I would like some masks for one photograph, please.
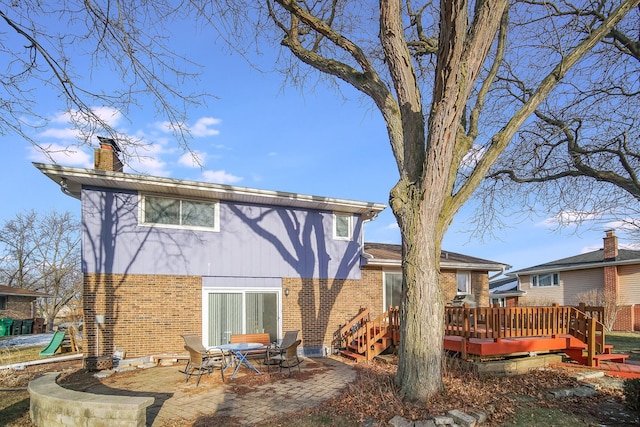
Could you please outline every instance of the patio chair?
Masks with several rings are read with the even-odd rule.
[[[288,347],[296,341],[299,332],[298,330],[286,331],[284,338],[279,344],[275,342],[270,345],[265,353],[265,357],[264,364],[277,364],[277,361],[273,362],[271,361],[271,357],[277,355],[281,355],[286,349]]]
[[[220,369],[222,381],[224,382],[224,369],[226,366],[225,359],[222,354],[217,358],[205,355],[206,353],[199,351],[189,346],[185,345],[184,348],[188,351],[190,356],[189,361],[188,368],[185,370],[186,378],[185,382],[187,382],[191,376],[197,375],[197,380],[196,387],[198,387],[200,379],[203,374],[209,374],[216,368]]]
[[[297,349],[301,342],[301,340],[297,340],[286,348],[281,354],[277,355],[271,357],[271,360],[278,361],[279,371],[282,371],[282,367],[287,367],[289,371],[289,376],[291,376],[291,367],[297,366],[300,373],[300,363],[302,362],[297,353]],[[267,365],[268,369],[269,371],[269,365]]]
[[[232,357],[231,352],[223,352],[219,349],[215,349],[207,350],[204,346],[199,335],[195,334],[185,334],[181,335],[184,340],[186,346],[193,348],[197,351],[205,354],[205,358],[213,358],[217,359],[222,356],[227,365],[230,361]],[[189,364],[191,362],[187,362],[187,365],[184,371],[188,371],[190,367]]]

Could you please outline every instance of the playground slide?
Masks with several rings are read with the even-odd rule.
[[[66,332],[67,331],[56,331],[53,336],[50,342],[39,354],[41,356],[49,356],[54,355],[57,350],[63,342]]]

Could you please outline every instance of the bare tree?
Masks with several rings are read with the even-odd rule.
[[[438,3],[392,0],[379,1],[378,8],[367,2],[267,0],[263,4],[230,2],[206,3],[192,2],[207,21],[218,22],[221,18],[241,39],[235,46],[249,46],[252,41],[268,39],[266,24],[271,19],[280,35],[280,42],[299,62],[284,57],[283,69],[294,83],[301,83],[312,69],[347,83],[371,99],[383,117],[400,178],[390,193],[390,204],[401,230],[403,253],[403,296],[401,310],[401,338],[396,381],[405,399],[422,401],[443,389],[442,376],[443,325],[444,301],[439,282],[439,260],[442,239],[456,212],[470,197],[515,135],[565,78],[580,79],[569,73],[576,64],[616,30],[618,25],[637,4],[638,0],[619,1],[597,11],[602,15],[597,19],[587,13],[564,14],[554,12],[554,7],[586,11],[595,5],[586,2],[574,5],[528,2],[444,0]],[[526,83],[526,91],[517,94],[506,77],[513,74]],[[243,22],[257,23],[255,33],[242,33]],[[596,71],[600,64],[590,63]]]
[[[42,216],[32,211],[25,214],[19,214],[13,219],[6,222],[0,231],[0,248],[2,255],[0,266],[0,281],[10,286],[42,292],[52,296],[39,301],[39,311],[51,329],[56,315],[66,304],[75,299],[80,301],[82,294],[82,277],[80,265],[80,224],[69,212],[61,213],[53,212]]]
[[[135,155],[142,142],[126,135],[120,134],[94,108],[110,107],[125,115],[143,96],[151,95],[158,113],[172,124],[172,128],[178,140],[188,148],[188,131],[185,126],[187,106],[201,103],[207,95],[203,93],[184,93],[184,82],[197,77],[192,70],[194,63],[176,53],[170,48],[171,30],[163,24],[184,16],[182,5],[171,2],[141,2],[64,0],[53,2],[26,1],[0,1],[0,57],[5,65],[0,72],[0,135],[16,134],[24,138],[47,153],[47,149],[31,138],[32,129],[45,127],[49,119],[38,114],[36,108],[45,88],[61,100],[60,109],[70,111],[69,117],[82,136],[78,144],[88,144],[94,131],[107,132],[122,143],[126,156]],[[111,72],[108,86],[104,81],[91,82],[91,74],[98,70]]]
[[[621,226],[640,234],[640,224],[637,220],[640,203],[640,121],[640,9],[636,9],[631,19],[621,21],[582,61],[571,73],[569,78],[536,109],[534,115],[494,165],[477,196],[482,203],[476,217],[484,217],[482,232],[496,225],[495,206],[506,206],[505,212],[545,212],[556,217],[559,225],[619,221]],[[588,16],[591,21],[602,22],[614,6],[609,2],[600,1],[591,4],[589,8],[579,8],[574,5],[548,3],[549,14],[555,19],[569,18],[579,21],[578,16]],[[519,102],[523,102],[534,87],[512,67],[497,76]],[[591,30],[589,26],[575,25],[576,31],[584,35]]]

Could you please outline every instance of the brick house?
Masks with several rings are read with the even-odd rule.
[[[51,295],[26,289],[17,288],[3,285],[0,285],[0,318],[27,319],[31,319],[36,317],[36,310],[35,303],[38,298],[50,298]]]
[[[384,204],[338,199],[123,173],[117,154],[117,144],[101,139],[101,147],[96,149],[96,169],[73,168],[54,165],[33,164],[44,174],[58,184],[66,194],[81,200],[82,218],[82,259],[84,278],[83,303],[87,356],[109,355],[116,349],[125,351],[129,357],[163,353],[183,352],[182,333],[200,333],[206,346],[227,343],[231,334],[268,332],[274,341],[288,330],[299,329],[305,356],[321,356],[329,351],[335,330],[365,305],[380,313],[387,304],[396,304],[400,269],[400,246],[365,244],[363,240],[364,223],[374,219],[385,208]],[[460,292],[477,293],[480,301],[488,300],[488,270],[502,270],[505,265],[451,253],[443,253],[442,275],[448,298]]]
[[[640,331],[640,251],[622,249],[618,249],[618,239],[613,230],[607,230],[603,241],[603,249],[557,260],[508,273],[507,276],[518,279],[519,289],[527,294],[520,299],[521,304],[536,305],[554,303],[562,305],[578,305],[590,293],[600,293],[602,298],[610,298],[616,307],[617,314],[613,329],[623,331]]]

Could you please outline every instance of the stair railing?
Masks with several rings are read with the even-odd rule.
[[[370,316],[370,312],[369,308],[364,307],[360,307],[357,315],[339,329],[334,336],[334,341],[339,341],[339,347],[345,347],[347,343],[351,343],[354,339],[354,336],[361,330],[363,325],[367,322]]]

